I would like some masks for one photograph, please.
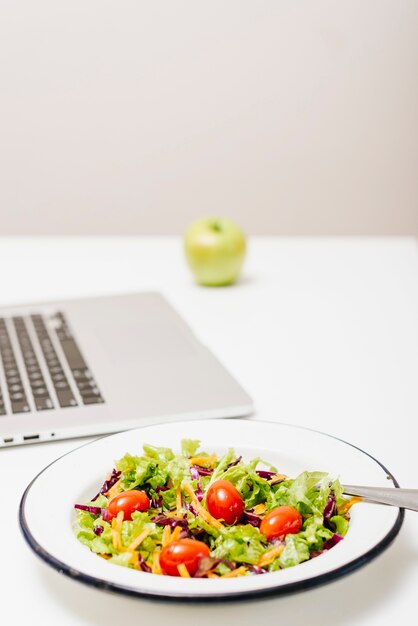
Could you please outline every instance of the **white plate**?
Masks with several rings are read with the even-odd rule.
[[[345,539],[329,551],[300,565],[272,573],[231,579],[187,579],[149,574],[111,564],[96,555],[78,541],[72,532],[73,505],[90,499],[97,491],[115,461],[126,453],[141,454],[143,442],[180,449],[180,438],[200,439],[205,451],[222,453],[230,446],[247,459],[259,456],[276,465],[281,472],[292,477],[303,471],[327,471],[343,483],[379,486],[398,486],[394,478],[377,460],[356,447],[334,437],[304,428],[270,422],[239,419],[221,419],[158,425],[133,430],[102,438],[83,446],[60,458],[43,470],[28,486],[22,498],[20,508],[20,525],[26,540],[35,553],[51,566],[74,579],[97,587],[133,595],[181,599],[219,599],[288,592],[329,582],[365,564],[384,550],[396,536],[402,525],[404,510],[392,507],[362,502],[353,507],[350,527]]]

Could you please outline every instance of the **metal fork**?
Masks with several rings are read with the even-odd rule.
[[[343,490],[346,495],[359,496],[369,501],[408,509],[415,511],[418,511],[418,489],[386,488],[363,486],[343,485]]]

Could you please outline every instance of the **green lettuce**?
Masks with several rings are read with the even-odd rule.
[[[344,517],[340,515],[337,515],[330,518],[330,522],[335,526],[335,532],[342,536],[345,536],[348,530],[349,525],[349,521]]]
[[[73,530],[79,541],[90,548],[94,553],[101,554],[112,554],[116,552],[113,546],[112,540],[111,525],[100,517],[92,514],[86,511],[78,510],[73,525]],[[104,507],[107,505],[107,498],[101,496],[93,503],[86,503],[89,505]],[[104,528],[100,535],[96,535],[94,529],[99,526]]]
[[[310,557],[310,553],[308,544],[305,538],[299,534],[287,534],[285,541],[285,547],[280,556],[275,560],[277,561],[275,567],[270,568],[270,571],[274,571],[274,569],[291,567],[309,559]]]
[[[182,439],[181,441],[181,445],[182,455],[186,457],[192,457],[196,455],[197,450],[198,450],[200,445],[200,441],[198,440],[186,439]]]
[[[115,463],[117,470],[122,472],[121,477],[121,486],[123,490],[129,490],[133,489],[139,485],[143,485],[147,484],[153,487],[165,485],[168,479],[168,473],[161,465],[160,461],[156,458],[144,456],[140,457],[127,454]]]
[[[223,558],[240,563],[256,564],[267,549],[267,542],[257,529],[250,525],[243,525],[241,526],[232,526],[224,528],[214,543],[212,554],[213,558]]]

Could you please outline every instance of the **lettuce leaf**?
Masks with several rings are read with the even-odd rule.
[[[73,529],[76,536],[79,541],[90,548],[91,551],[98,554],[114,554],[116,551],[113,546],[112,539],[111,525],[108,523],[86,511],[78,511],[73,525]],[[103,530],[100,535],[95,535],[94,528],[97,526],[101,526]]]
[[[160,465],[158,460],[144,456],[140,457],[127,454],[115,463],[116,469],[122,472],[121,477],[121,485],[123,490],[128,490],[133,489],[139,485],[148,484],[153,487],[165,485],[168,479],[168,475],[164,468]]]
[[[344,517],[340,515],[337,515],[330,518],[330,522],[335,526],[335,532],[344,537],[346,534],[348,530],[349,525],[349,521]]]
[[[181,439],[181,447],[182,455],[186,457],[191,457],[195,456],[197,451],[199,448],[200,444],[200,440],[185,439]]]
[[[310,551],[306,539],[299,534],[290,534],[286,536],[285,543],[285,547],[283,551],[276,561],[277,561],[276,567],[285,568],[293,566],[309,559],[310,557]],[[272,567],[270,571],[275,571]]]
[[[165,463],[172,460],[175,456],[173,451],[169,448],[152,446],[148,444],[144,444],[143,448],[145,455],[162,463]]]
[[[266,550],[267,544],[266,540],[257,529],[250,525],[243,526],[232,526],[222,529],[221,533],[214,543],[214,547],[211,554],[215,558],[223,558],[240,563],[256,564],[259,560],[261,556]]]
[[[132,541],[147,528],[151,532],[141,545],[141,549],[147,550],[146,543],[152,542],[153,546],[149,545],[151,549],[154,549],[157,541],[161,541],[163,528],[159,526],[150,520],[150,516],[148,512],[134,512],[132,515],[132,520],[127,520],[122,523],[122,529],[121,533],[122,543],[123,547],[128,547]]]

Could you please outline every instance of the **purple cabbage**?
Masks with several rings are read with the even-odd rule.
[[[333,491],[331,490],[326,504],[324,510],[323,514],[324,518],[324,521],[329,522],[330,518],[337,514],[337,507],[335,495]]]
[[[194,576],[196,578],[200,578],[205,576],[209,570],[215,568],[218,564],[222,563],[226,565],[231,571],[235,568],[234,564],[227,560],[226,559],[209,557],[201,557],[198,562],[198,568]]]
[[[195,517],[198,517],[198,513],[197,512],[192,505],[193,504],[186,503],[185,508],[191,512]]]
[[[158,496],[160,497],[155,497],[151,498],[150,504],[151,508],[161,508],[162,506],[163,500],[161,495]],[[158,495],[162,492],[166,491],[170,488],[163,486],[157,486],[156,488],[155,486],[155,491]]]
[[[159,514],[151,518],[151,521],[164,526],[170,526],[173,530],[177,526],[184,528],[188,528],[188,523],[186,519],[182,519],[174,517],[168,517],[163,514]]]
[[[332,548],[338,543],[343,540],[343,537],[337,533],[334,533],[333,536],[324,543],[323,548],[324,551],[328,550]]]
[[[90,513],[96,515],[101,515],[104,521],[108,522],[110,518],[109,519],[109,514],[107,509],[105,508],[98,507],[79,504],[75,504],[74,507],[76,509],[89,512]]]
[[[200,475],[205,476],[209,476],[213,473],[213,469],[207,468],[197,465],[192,465],[191,468],[195,469]]]
[[[256,473],[262,478],[269,480],[274,476],[275,476],[276,472],[274,472],[263,470],[256,470]]]
[[[256,473],[262,478],[268,481],[269,481],[270,485],[272,486],[279,483],[283,482],[286,478],[285,476],[276,472],[273,472],[265,470],[256,470]]]
[[[255,527],[259,527],[261,523],[261,518],[256,515],[250,511],[244,511],[243,515],[242,516],[239,521],[243,524],[249,524]]]
[[[276,546],[281,545],[285,545],[285,543],[280,537],[282,536],[274,536],[270,538],[269,538],[268,542],[272,545]]]
[[[240,456],[232,462],[226,466],[225,471],[231,467],[235,466],[241,461],[242,457],[243,456]]]
[[[182,529],[180,533],[178,538],[180,539],[189,538],[191,537],[191,534],[189,530],[184,528],[185,529]]]
[[[192,479],[196,480],[197,484],[196,495],[200,502],[203,498],[203,493],[201,484],[200,477],[198,470],[192,466],[191,468],[190,466],[190,472]]]
[[[99,496],[100,495],[106,494],[115,483],[119,480],[121,473],[120,471],[115,471],[117,470],[113,469],[109,479],[104,482],[100,490],[91,501],[95,501]]]
[[[141,568],[142,571],[149,573],[151,573],[152,570],[151,569],[146,563],[142,556],[139,553],[138,556],[138,563]]]
[[[104,529],[103,526],[97,525],[99,526],[95,526],[93,530],[96,535],[99,536],[103,533]]]
[[[90,506],[79,504],[75,504],[73,508],[77,509],[89,512],[89,513],[97,515],[101,515],[103,510],[101,507]]]
[[[315,551],[311,552],[310,557],[310,558],[314,558],[322,554],[328,550],[332,548],[344,538],[340,534],[334,533],[332,537],[325,542],[324,542],[322,550]]]
[[[263,574],[267,573],[267,570],[263,568],[256,565],[247,565],[248,569],[254,574],[260,575],[258,574]]]

